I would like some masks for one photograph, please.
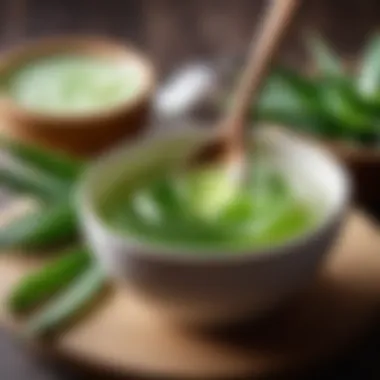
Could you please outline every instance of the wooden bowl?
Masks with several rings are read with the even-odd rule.
[[[155,86],[155,74],[151,62],[132,47],[99,37],[87,36],[65,36],[36,41],[14,49],[0,57],[0,77],[6,77],[19,67],[34,59],[60,54],[75,54],[106,58],[112,61],[119,61],[134,65],[141,74],[141,84],[135,94],[118,105],[104,109],[79,114],[75,113],[53,114],[27,109],[21,106],[5,94],[2,99],[1,108],[3,122],[2,131],[14,137],[60,150],[79,156],[91,156],[96,155],[120,140],[132,137],[143,131],[146,126]]]

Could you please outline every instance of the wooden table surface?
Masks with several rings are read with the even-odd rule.
[[[0,48],[4,49],[28,39],[48,35],[66,33],[87,33],[104,34],[133,42],[148,52],[163,75],[180,64],[197,57],[214,58],[243,52],[246,46],[263,2],[259,0],[110,0],[106,1],[86,0],[0,0]],[[376,0],[304,0],[302,8],[283,48],[281,59],[294,65],[302,66],[306,63],[302,40],[308,30],[317,29],[332,40],[338,50],[349,57],[356,54],[369,31],[376,27],[380,18],[380,2]],[[80,370],[57,364],[47,363],[34,358],[5,331],[0,331],[0,380],[60,380],[113,379],[115,376],[99,376],[87,375]],[[380,327],[371,332],[343,357],[323,368],[312,370],[298,378],[302,379],[380,379]]]

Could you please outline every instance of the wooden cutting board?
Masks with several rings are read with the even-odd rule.
[[[136,373],[178,378],[211,378],[277,374],[289,370],[295,370],[320,362],[345,349],[359,337],[375,320],[380,307],[380,238],[378,229],[365,215],[355,211],[349,217],[339,240],[313,285],[284,309],[265,321],[255,324],[247,322],[245,326],[232,327],[225,331],[192,331],[169,324],[159,312],[141,301],[126,289],[116,289],[88,316],[51,343],[38,343],[42,349],[54,354],[97,369],[117,371],[127,374]],[[8,328],[13,328],[16,335],[19,329],[7,312],[4,301],[11,287],[20,277],[40,264],[38,260],[20,255],[5,254],[0,256],[0,323]],[[2,220],[9,220],[9,214],[3,213]],[[17,206],[10,209],[13,215]]]

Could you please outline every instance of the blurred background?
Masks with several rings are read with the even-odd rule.
[[[166,0],[109,0],[105,1],[83,0],[1,0],[0,5],[0,43],[2,48],[31,38],[64,33],[96,33],[124,39],[133,42],[147,51],[163,73],[168,72],[179,64],[198,57],[215,58],[228,54],[238,54],[244,52],[264,1],[260,0],[196,0],[188,1]],[[356,53],[370,31],[377,27],[380,10],[380,3],[376,0],[308,0],[303,2],[302,8],[283,48],[282,59],[288,63],[299,66],[305,62],[302,39],[305,31],[317,28],[342,54],[350,56]]]
[[[4,49],[34,38],[67,33],[88,33],[120,38],[125,41],[130,41],[149,54],[163,77],[180,65],[199,58],[210,59],[218,59],[224,56],[237,55],[244,53],[263,4],[263,0],[194,0],[188,1],[168,0],[0,0],[0,48]],[[303,39],[304,32],[313,29],[319,30],[323,36],[327,38],[342,55],[349,58],[357,54],[366,38],[379,24],[380,12],[380,0],[305,0],[285,44],[282,49],[281,60],[295,67],[304,68],[306,63]],[[59,368],[51,368],[33,361],[2,332],[0,332],[0,380],[87,379],[75,371]],[[371,332],[370,336],[351,353],[330,366],[307,375],[306,379],[379,379],[379,357],[378,332]]]

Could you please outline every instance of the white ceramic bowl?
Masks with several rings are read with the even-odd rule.
[[[283,245],[263,249],[220,254],[214,253],[189,252],[162,246],[155,246],[139,241],[128,235],[119,233],[108,226],[101,218],[98,205],[111,195],[110,190],[121,176],[132,180],[163,165],[172,165],[190,154],[200,145],[212,137],[212,133],[204,129],[183,129],[160,134],[114,152],[103,158],[91,168],[85,177],[79,191],[80,214],[85,235],[96,257],[112,278],[125,283],[142,297],[178,321],[190,323],[229,322],[249,315],[255,317],[275,308],[299,291],[303,290],[313,278],[319,266],[336,237],[347,210],[350,193],[350,185],[346,172],[334,158],[319,147],[276,129],[265,128],[254,136],[255,141],[288,176],[296,195],[314,204],[322,213],[319,223],[315,228]]]

